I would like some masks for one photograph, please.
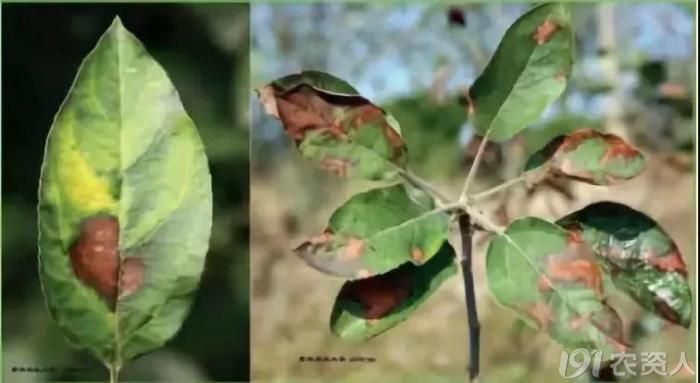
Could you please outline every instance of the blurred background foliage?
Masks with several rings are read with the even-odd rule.
[[[602,199],[620,202],[642,211],[659,221],[677,242],[689,267],[693,289],[695,285],[694,152],[695,38],[694,3],[614,3],[601,4],[575,4],[571,6],[576,36],[576,65],[566,93],[544,113],[540,121],[506,144],[490,145],[476,187],[485,188],[521,173],[526,157],[554,137],[584,126],[616,133],[638,146],[648,158],[647,170],[638,179],[610,188],[556,182],[534,190],[517,188],[484,204],[484,211],[502,224],[525,214],[553,219]],[[289,377],[330,381],[464,381],[467,357],[467,334],[461,281],[454,277],[405,323],[365,344],[351,346],[332,336],[328,328],[330,310],[342,280],[318,273],[293,256],[291,250],[305,237],[322,231],[332,210],[355,192],[378,185],[365,182],[342,180],[318,171],[299,157],[277,121],[264,116],[255,96],[251,94],[251,181],[252,377],[256,380],[286,381]],[[318,3],[289,5],[256,4],[252,6],[251,77],[255,88],[281,76],[307,69],[324,70],[349,82],[362,94],[394,114],[408,143],[411,169],[456,196],[480,141],[473,133],[464,108],[464,93],[483,69],[508,26],[533,4],[465,4],[461,5]],[[477,238],[475,269],[482,329],[482,382],[558,382],[561,349],[544,335],[522,326],[510,312],[494,304],[482,275],[485,238]],[[609,297],[622,302],[628,335],[639,341],[639,350],[668,352],[669,368],[674,368],[682,351],[694,367],[694,331],[660,325],[623,297]],[[377,361],[369,364],[299,362],[299,356],[372,356]],[[685,372],[671,377],[647,376],[642,381],[690,382],[694,378]]]
[[[106,379],[106,370],[86,353],[77,351],[68,344],[45,308],[37,273],[36,215],[37,189],[45,140],[54,115],[69,89],[80,63],[116,15],[144,44],[153,57],[163,66],[178,90],[185,108],[196,123],[205,144],[213,178],[214,222],[210,249],[200,287],[191,313],[176,336],[164,347],[126,365],[121,376],[123,380],[182,382],[211,381],[248,381],[249,352],[248,165],[249,12],[247,4],[193,5],[45,5],[2,4],[2,298],[3,382],[34,382],[55,379],[70,381],[100,381]],[[54,372],[18,372],[23,368],[57,368]]]

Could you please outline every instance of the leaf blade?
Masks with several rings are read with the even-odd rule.
[[[566,348],[572,349],[580,347],[619,351],[627,348],[621,321],[614,309],[607,304],[603,295],[601,274],[596,264],[587,253],[587,249],[577,239],[568,236],[565,230],[547,221],[531,217],[526,217],[512,222],[503,234],[493,238],[487,251],[486,265],[487,277],[490,290],[498,302],[514,311],[531,326],[547,332],[556,341]]]
[[[426,263],[418,266],[411,263],[407,263],[387,273],[366,279],[346,282],[341,288],[335,301],[330,320],[331,332],[340,338],[352,342],[363,342],[384,333],[409,318],[439,287],[443,282],[458,272],[454,262],[455,252],[445,241],[438,253]]]
[[[468,112],[476,130],[480,135],[488,135],[489,139],[501,142],[509,139],[537,119],[548,105],[562,93],[566,85],[566,80],[570,75],[573,63],[573,36],[569,11],[562,3],[547,3],[533,8],[518,19],[506,32],[492,58],[467,93]]]
[[[527,172],[535,169],[539,172],[561,176],[596,185],[612,185],[633,178],[641,173],[645,166],[645,158],[641,152],[617,136],[590,129],[579,129],[568,134],[556,137],[541,149],[534,153],[528,160],[525,167]]]
[[[677,247],[673,240],[654,220],[642,213],[621,204],[610,202],[599,202],[587,206],[559,220],[560,225],[589,243],[609,272],[616,287],[627,294],[641,306],[672,323],[688,328],[692,319],[692,296],[687,277],[687,268]]]
[[[324,169],[340,177],[350,176],[376,180],[396,179],[400,172],[405,169],[407,162],[407,154],[406,145],[401,136],[398,124],[393,117],[358,94],[349,84],[326,73],[306,71],[300,74],[287,76],[257,90],[258,96],[267,114],[280,120],[286,132],[294,141],[302,156]]]
[[[183,108],[178,95],[164,70],[151,57],[140,42],[116,18],[81,64],[74,83],[59,110],[48,136],[39,190],[39,269],[45,297],[52,315],[72,343],[89,351],[107,365],[119,365],[127,359],[121,350],[132,336],[156,317],[158,309],[173,295],[190,296],[195,290],[202,269],[211,227],[211,182],[204,149],[195,126]],[[151,345],[141,344],[131,345],[140,354],[163,344],[172,335],[154,340]],[[183,318],[167,316],[162,318],[178,329]],[[188,311],[191,299],[181,301],[181,311]]]
[[[389,187],[372,189],[355,195],[333,213],[326,229],[323,233],[303,243],[295,250],[296,254],[313,267],[328,274],[348,278],[365,278],[391,270],[406,262],[418,264],[424,263],[437,253],[447,236],[448,216],[440,209],[436,208],[431,198],[417,198],[409,194],[403,184],[397,184]]]

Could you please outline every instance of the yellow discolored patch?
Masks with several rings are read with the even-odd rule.
[[[72,127],[64,126],[63,129],[57,129],[55,138],[57,147],[56,155],[53,159],[54,163],[50,164],[56,171],[62,193],[68,200],[72,208],[78,209],[88,214],[99,212],[111,212],[115,211],[117,203],[111,193],[108,181],[96,174],[94,170],[88,163],[83,155],[77,148],[77,144]]]

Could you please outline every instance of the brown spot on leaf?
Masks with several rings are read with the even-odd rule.
[[[110,310],[115,311],[117,297],[131,294],[141,287],[144,277],[143,261],[137,257],[130,257],[121,262],[118,245],[120,228],[117,217],[105,215],[99,215],[86,218],[81,225],[79,236],[69,249],[69,255],[73,272],[80,281],[94,290],[98,295],[104,299]]]
[[[621,138],[617,136],[609,134],[605,134],[604,138],[607,144],[607,149],[602,158],[600,162],[606,161],[612,158],[620,157],[624,159],[632,159],[640,155],[639,151],[635,148],[630,145]]]
[[[115,309],[119,263],[119,253],[118,249],[119,231],[119,226],[117,218],[110,216],[95,216],[85,219],[82,223],[79,236],[69,250],[72,269],[78,279],[96,291],[107,303],[111,310]]]
[[[324,170],[328,171],[337,176],[343,178],[347,176],[347,171],[350,161],[345,159],[340,159],[334,158],[326,157],[320,162],[320,167]]]
[[[526,309],[527,313],[535,320],[543,331],[547,331],[553,318],[553,314],[552,310],[550,306],[543,302],[537,302]]]
[[[144,277],[144,264],[141,258],[135,257],[129,257],[124,260],[121,267],[120,290],[120,297],[124,297],[133,293],[141,287]]]
[[[346,242],[345,246],[340,249],[338,254],[340,259],[347,261],[359,258],[362,254],[364,250],[364,243],[362,240],[355,238],[349,238]]]
[[[545,271],[546,275],[541,276],[538,281],[538,287],[540,291],[547,291],[552,288],[550,283],[555,284],[560,282],[569,283],[582,283],[585,287],[593,289],[601,298],[603,294],[602,276],[599,268],[593,260],[589,259],[560,259],[556,257],[549,257],[547,262]]]
[[[563,82],[566,81],[566,75],[562,74],[558,74],[556,75],[555,76],[555,80]]]
[[[303,84],[293,89],[289,90],[276,89],[274,94],[278,114],[289,136],[298,144],[302,141],[308,132],[315,131],[339,141],[348,140],[348,134],[351,129],[379,129],[391,150],[391,159],[394,160],[405,157],[406,147],[405,143],[398,133],[389,124],[383,110],[360,96],[340,96],[324,92],[308,85]]]
[[[397,268],[385,274],[363,279],[347,282],[341,289],[339,296],[357,302],[362,306],[364,319],[375,320],[382,318],[405,300],[410,295],[411,287],[411,277],[405,272],[408,268]]]
[[[414,246],[411,250],[411,255],[410,253],[411,258],[416,264],[420,264],[424,256],[424,255],[423,251],[419,248]]]
[[[538,46],[543,44],[550,40],[553,35],[560,29],[560,26],[548,19],[538,26],[537,27],[535,32],[532,37],[536,42]]]
[[[682,258],[680,253],[674,245],[673,251],[661,256],[657,256],[651,253],[647,253],[643,258],[645,262],[653,266],[658,270],[664,272],[677,272],[687,279],[687,268]]]

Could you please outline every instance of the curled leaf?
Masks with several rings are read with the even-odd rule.
[[[646,309],[671,322],[688,328],[692,318],[692,300],[690,287],[687,278],[687,268],[677,247],[673,240],[654,220],[642,213],[621,204],[610,202],[598,202],[590,205],[563,218],[557,222],[572,234],[581,238],[591,246],[610,274],[615,286],[626,293]]]
[[[337,336],[348,341],[359,342],[370,339],[390,329],[405,320],[424,302],[429,298],[446,279],[456,274],[457,270],[454,261],[454,249],[445,241],[437,254],[424,264],[418,266],[411,263],[406,263],[384,274],[364,279],[346,282],[342,287],[335,302],[330,321],[331,330]]]
[[[287,134],[293,139],[302,155],[324,169],[340,177],[355,176],[373,180],[390,179],[396,177],[401,169],[405,168],[407,161],[407,150],[396,121],[383,110],[361,96],[349,85],[343,81],[325,73],[309,71],[279,79],[258,90],[258,96],[267,114],[280,120]]]
[[[307,240],[296,249],[296,254],[313,267],[328,274],[349,278],[365,278],[378,274],[382,274],[407,262],[421,264],[426,262],[437,253],[447,236],[448,215],[436,208],[430,198],[417,198],[408,193],[405,186],[398,184],[393,186],[373,189],[353,196],[333,213],[324,232]]]
[[[493,238],[488,248],[486,262],[487,279],[492,293],[498,302],[513,310],[532,326],[546,332],[556,341],[567,348],[585,347],[613,351],[625,350],[628,346],[625,340],[622,322],[617,313],[606,301],[603,288],[601,271],[595,261],[591,249],[576,237],[570,236],[559,226],[537,218],[528,217],[514,221],[503,234]]]
[[[526,164],[526,171],[537,169],[537,173],[550,174],[561,176],[596,185],[609,185],[633,178],[642,172],[645,166],[645,159],[641,152],[617,136],[590,129],[579,129],[574,132],[556,137],[529,158]]]
[[[128,32],[117,18],[82,63],[73,86],[56,116],[48,137],[39,190],[39,272],[50,313],[72,343],[89,351],[107,365],[118,367],[131,358],[161,346],[177,332],[188,311],[202,271],[210,233],[212,206],[211,184],[207,161],[196,127],[185,112],[175,89],[162,68],[151,57],[135,36]]]
[[[466,94],[470,119],[480,135],[488,135],[489,139],[501,142],[509,139],[533,122],[542,114],[546,107],[562,93],[566,86],[566,81],[572,71],[574,43],[569,11],[562,3],[548,3],[535,7],[523,15],[507,30],[491,60]]]

